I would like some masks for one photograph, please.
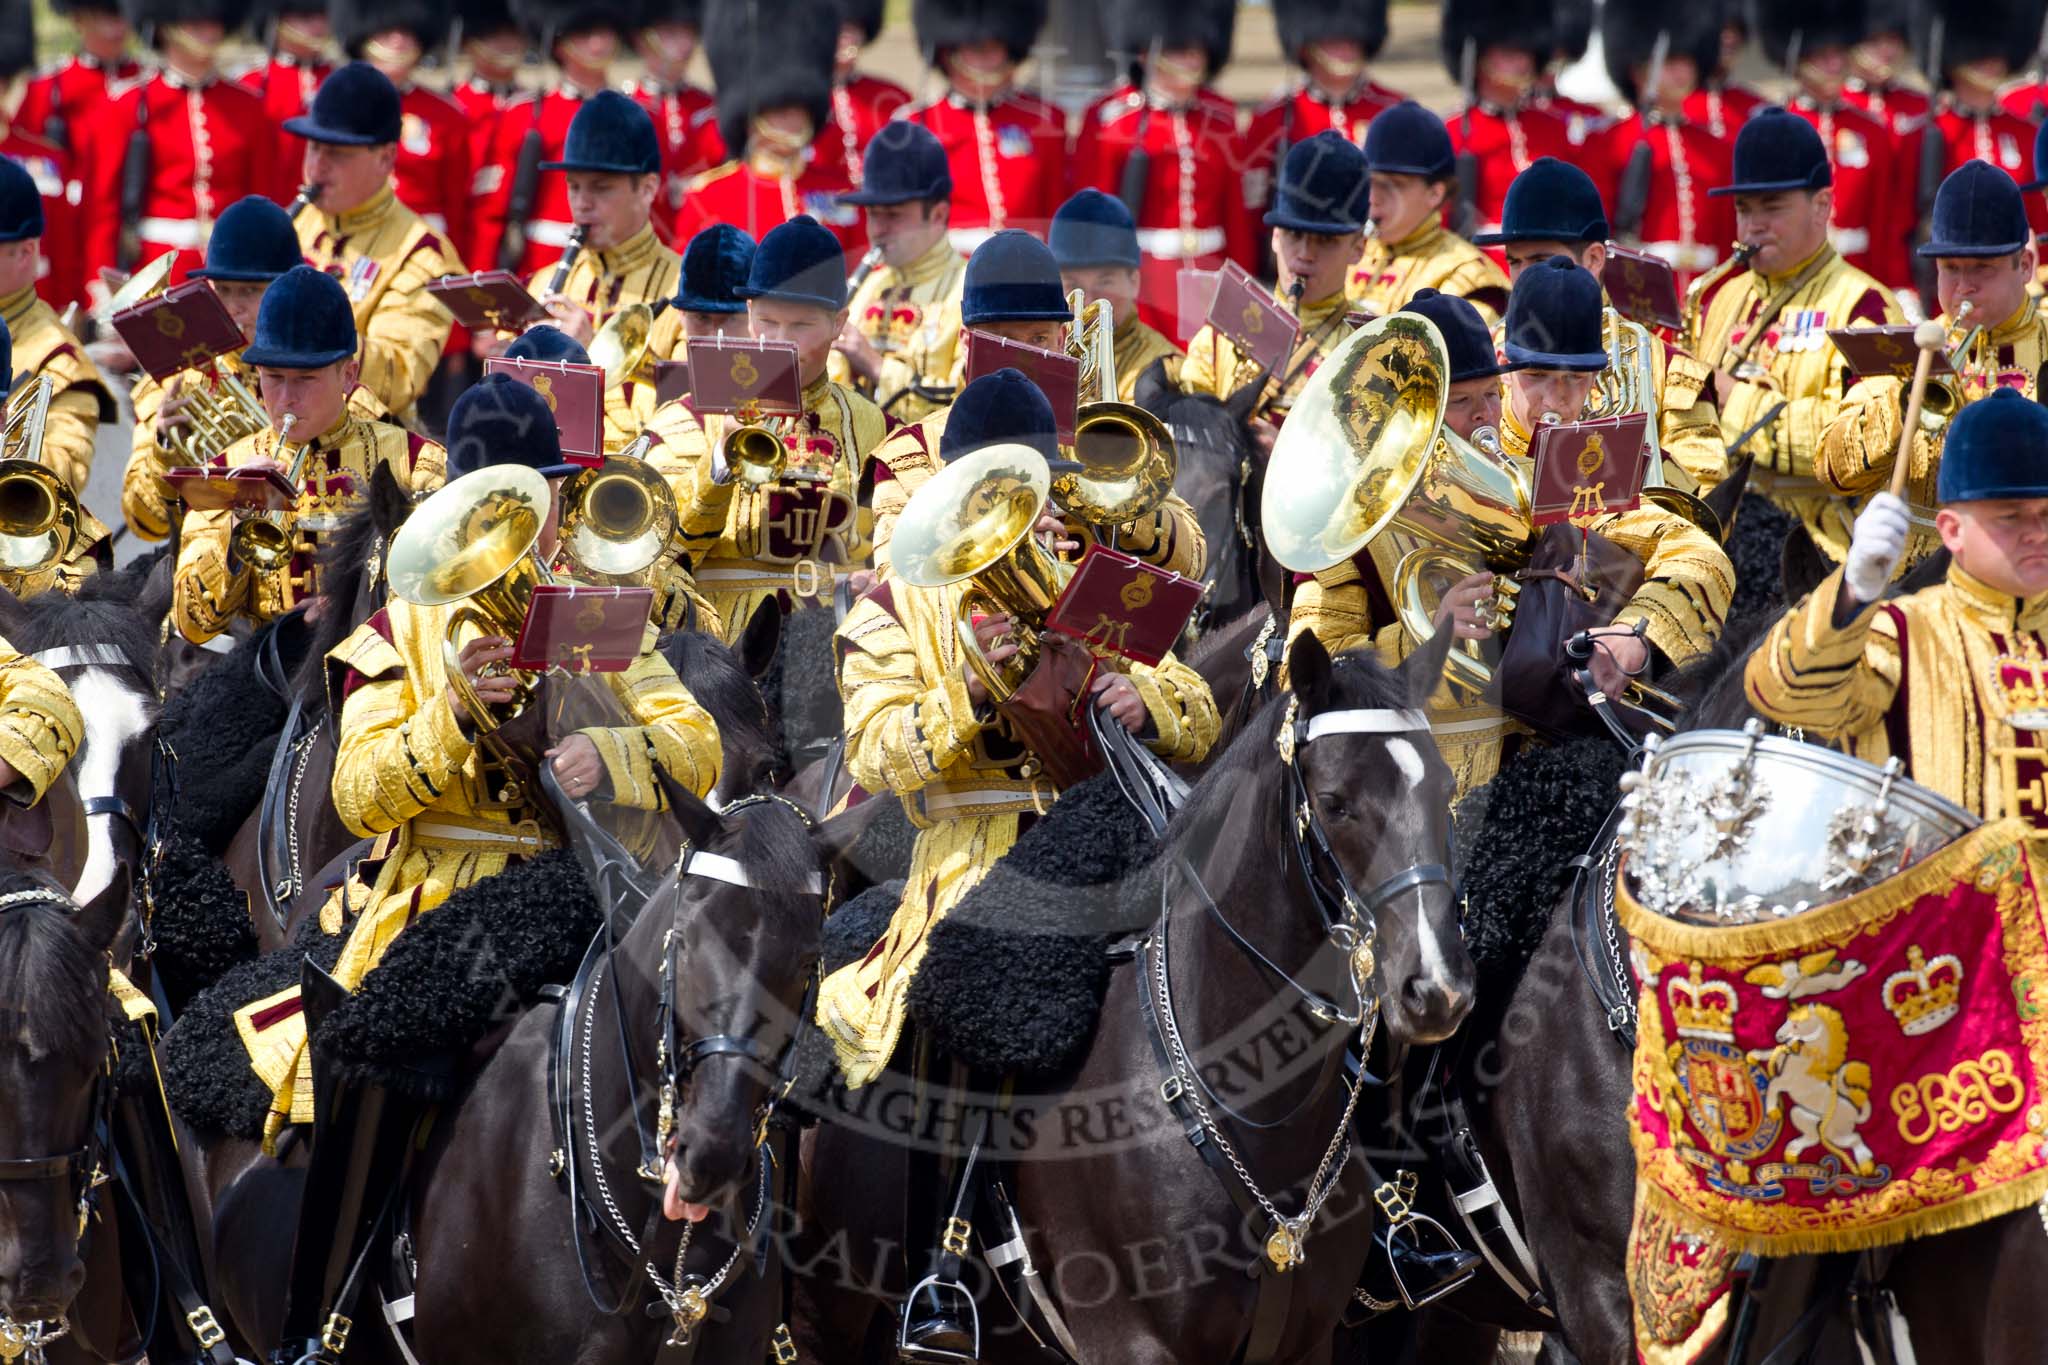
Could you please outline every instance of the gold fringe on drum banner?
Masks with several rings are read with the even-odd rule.
[[[1975,1224],[2030,1205],[2048,1191],[2048,936],[2023,820],[2011,819],[1977,829],[1896,877],[1840,902],[1773,922],[1722,927],[1682,924],[1647,911],[1628,894],[1625,864],[1615,900],[1621,924],[1633,938],[1640,1016],[1630,1120],[1638,1167],[1638,1208],[1738,1250],[1776,1256],[1860,1250]]]

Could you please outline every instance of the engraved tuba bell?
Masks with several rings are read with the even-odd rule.
[[[1443,425],[1449,362],[1443,338],[1426,318],[1394,312],[1354,331],[1309,377],[1275,443],[1265,476],[1261,515],[1266,546],[1283,568],[1310,574],[1334,567],[1371,545],[1377,562],[1394,566],[1383,576],[1403,625],[1416,641],[1431,637],[1436,599],[1449,584],[1483,568],[1496,572],[1495,595],[1487,610],[1493,629],[1504,631],[1512,611],[1513,571],[1526,565],[1535,543],[1528,478],[1510,456],[1482,451]],[[1464,641],[1450,654],[1447,671],[1469,687],[1485,688],[1493,679],[1487,642]]]

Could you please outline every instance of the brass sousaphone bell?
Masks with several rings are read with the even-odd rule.
[[[913,586],[938,587],[973,579],[960,604],[957,628],[965,659],[996,702],[1008,701],[1029,674],[1037,658],[1039,632],[1071,573],[1032,533],[1047,504],[1051,482],[1049,466],[1040,452],[1023,444],[999,444],[978,450],[949,463],[913,494],[897,521],[892,542],[892,573]],[[1018,654],[1002,664],[989,662],[973,632],[974,617],[1000,613],[1012,617]]]
[[[1385,578],[1402,624],[1416,641],[1433,636],[1436,601],[1445,586],[1483,568],[1496,572],[1495,593],[1482,612],[1496,632],[1507,628],[1515,585],[1508,575],[1527,564],[1535,545],[1528,478],[1509,456],[1484,453],[1443,425],[1450,367],[1445,343],[1434,325],[1421,316],[1395,312],[1354,331],[1308,378],[1274,444],[1264,480],[1261,517],[1266,547],[1283,567],[1302,574],[1327,570],[1372,545],[1396,566]],[[1481,690],[1492,682],[1493,642],[1463,641],[1449,655],[1447,673]]]
[[[479,730],[490,731],[523,708],[532,697],[533,683],[524,676],[511,708],[494,713],[482,703],[460,668],[460,649],[470,640],[487,634],[517,640],[536,586],[553,580],[534,549],[549,510],[551,493],[545,477],[526,466],[498,464],[462,476],[431,495],[399,528],[390,545],[387,574],[391,592],[404,601],[422,607],[455,606],[446,626],[443,651],[448,680]]]

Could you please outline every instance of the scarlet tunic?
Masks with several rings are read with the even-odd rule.
[[[587,97],[569,86],[518,97],[498,115],[486,152],[474,176],[470,247],[460,254],[476,270],[498,268],[500,249],[507,232],[522,150],[531,132],[539,136],[539,164],[562,159],[569,125]],[[539,173],[526,227],[524,253],[505,267],[526,276],[558,260],[574,227],[567,196],[566,177],[560,173]]]
[[[1689,120],[1702,124],[1714,135],[1731,141],[1755,110],[1768,102],[1763,96],[1743,86],[1729,84],[1718,87],[1697,89],[1684,101],[1683,112]]]
[[[665,241],[674,241],[675,221],[690,179],[716,162],[707,160],[700,149],[702,116],[715,107],[711,93],[689,84],[666,86],[630,81],[622,89],[647,111],[655,126],[661,154],[662,180],[652,211],[657,235]]]
[[[275,166],[287,156],[255,93],[221,78],[196,86],[166,72],[158,72],[106,100],[78,136],[76,168],[81,188],[85,279],[94,279],[100,269],[116,267],[122,225],[121,178],[131,136],[140,123],[149,138],[150,161],[137,229],[141,243],[136,264],[145,263],[167,250],[177,250],[173,282],[200,263],[213,220],[227,207],[250,193],[270,193]]]
[[[1930,98],[1925,92],[1897,86],[1877,87],[1853,80],[1845,86],[1843,99],[1882,120],[1893,135],[1895,164],[1917,185],[1923,143],[1933,110]],[[1911,281],[1911,240],[1919,214],[1916,191],[1905,191],[1897,202],[1891,243],[1896,249],[1896,259],[1882,263],[1886,269],[1875,272],[1882,281]]]
[[[865,222],[853,207],[840,205],[836,198],[848,188],[841,177],[823,172],[814,162],[795,178],[761,173],[742,161],[728,161],[692,180],[676,221],[676,241],[680,247],[705,228],[722,222],[737,227],[759,241],[764,234],[799,214],[809,214],[834,232],[847,256],[849,272],[866,247]]]
[[[447,242],[460,243],[468,239],[470,185],[472,177],[468,119],[461,106],[447,95],[413,84],[401,96],[401,132],[394,175],[394,186],[398,201],[415,212]]]
[[[29,82],[13,122],[18,130],[51,141],[69,150],[75,147],[76,128],[108,97],[110,89],[136,80],[142,72],[139,63],[125,59],[111,66],[81,52],[38,74]]]
[[[1934,118],[1946,150],[1944,174],[1951,172],[1973,159],[1982,159],[2001,168],[2023,185],[2034,178],[2032,159],[2035,131],[2034,124],[2004,108],[1970,113],[1950,106],[1941,108]],[[2048,205],[2040,194],[2024,196],[2030,225],[2037,236],[2048,229]]]
[[[1729,142],[1714,137],[1704,126],[1688,121],[1658,120],[1646,127],[1640,112],[1603,134],[1603,158],[1612,178],[1604,188],[1606,203],[1617,207],[1622,183],[1635,149],[1647,141],[1651,157],[1648,191],[1637,233],[1642,248],[1673,264],[1681,292],[1692,277],[1710,267],[1729,252],[1735,235],[1733,200],[1728,197],[1709,197],[1708,190],[1730,183],[1733,155]]]
[[[59,310],[82,297],[78,211],[67,194],[73,177],[71,157],[60,148],[41,138],[27,134],[17,124],[0,133],[0,153],[26,167],[35,181],[42,203],[45,223],[41,246],[43,268],[36,285],[38,296]]]
[[[1361,145],[1371,119],[1405,99],[1405,95],[1362,77],[1346,95],[1333,98],[1308,81],[1256,109],[1240,139],[1235,161],[1241,172],[1241,192],[1255,235],[1271,199],[1280,163],[1293,144],[1328,130]]]
[[[450,92],[450,97],[464,114],[468,127],[468,162],[472,169],[472,198],[483,192],[474,188],[474,177],[482,174],[499,115],[521,95],[516,87],[494,85],[475,76],[456,85]]]
[[[1147,324],[1183,340],[1201,321],[1193,319],[1183,332],[1177,317],[1177,278],[1182,268],[1218,269],[1227,255],[1249,270],[1257,269],[1256,241],[1244,199],[1244,181],[1231,154],[1238,143],[1235,105],[1212,90],[1203,89],[1189,106],[1174,109],[1148,100],[1140,89],[1126,84],[1101,99],[1083,115],[1071,166],[1073,189],[1092,188],[1118,196],[1131,158],[1141,147],[1149,160],[1142,196],[1134,208],[1141,259],[1140,313]]]
[[[829,170],[839,168],[849,184],[857,189],[862,183],[862,155],[877,131],[911,103],[910,92],[896,83],[857,72],[848,80],[833,87],[831,113],[826,126],[813,142],[818,165]]]
[[[1574,142],[1570,122],[1555,112],[1533,107],[1503,109],[1482,103],[1446,119],[1455,152],[1471,152],[1478,160],[1478,181],[1474,200],[1481,231],[1498,231],[1508,188],[1516,176],[1544,155],[1580,164],[1599,185],[1609,178],[1597,139]],[[1489,250],[1499,260],[1499,247]]]
[[[302,60],[279,53],[266,62],[237,75],[234,81],[259,96],[265,116],[278,131],[278,144],[284,153],[268,168],[268,180],[258,190],[281,203],[290,203],[301,181],[303,143],[282,133],[282,123],[305,112],[319,86],[334,69],[330,63]]]
[[[1066,119],[1060,108],[1031,94],[1009,89],[982,106],[954,92],[934,101],[905,107],[902,116],[925,126],[947,151],[953,183],[951,207],[952,238],[957,249],[967,253],[998,229],[1019,227],[1043,236],[1066,192]]]
[[[1885,121],[1850,104],[1822,105],[1802,94],[1787,102],[1787,108],[1816,128],[1833,164],[1833,209],[1829,237],[1838,252],[1852,265],[1894,289],[1908,282],[1899,272],[1906,258],[1902,243],[1910,228],[1911,205],[1910,178],[1914,168],[1900,166],[1894,137]]]

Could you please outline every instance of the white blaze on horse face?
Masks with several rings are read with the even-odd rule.
[[[1386,748],[1405,780],[1408,790],[1412,792],[1420,786],[1426,773],[1425,761],[1412,742],[1404,738],[1395,737],[1388,740]]]
[[[151,724],[147,697],[124,683],[114,670],[90,666],[69,679],[68,686],[85,722],[85,735],[73,763],[74,782],[81,800],[116,794],[121,758],[129,744]],[[72,896],[82,904],[100,894],[111,883],[117,866],[112,831],[112,813],[87,818],[88,854]]]

